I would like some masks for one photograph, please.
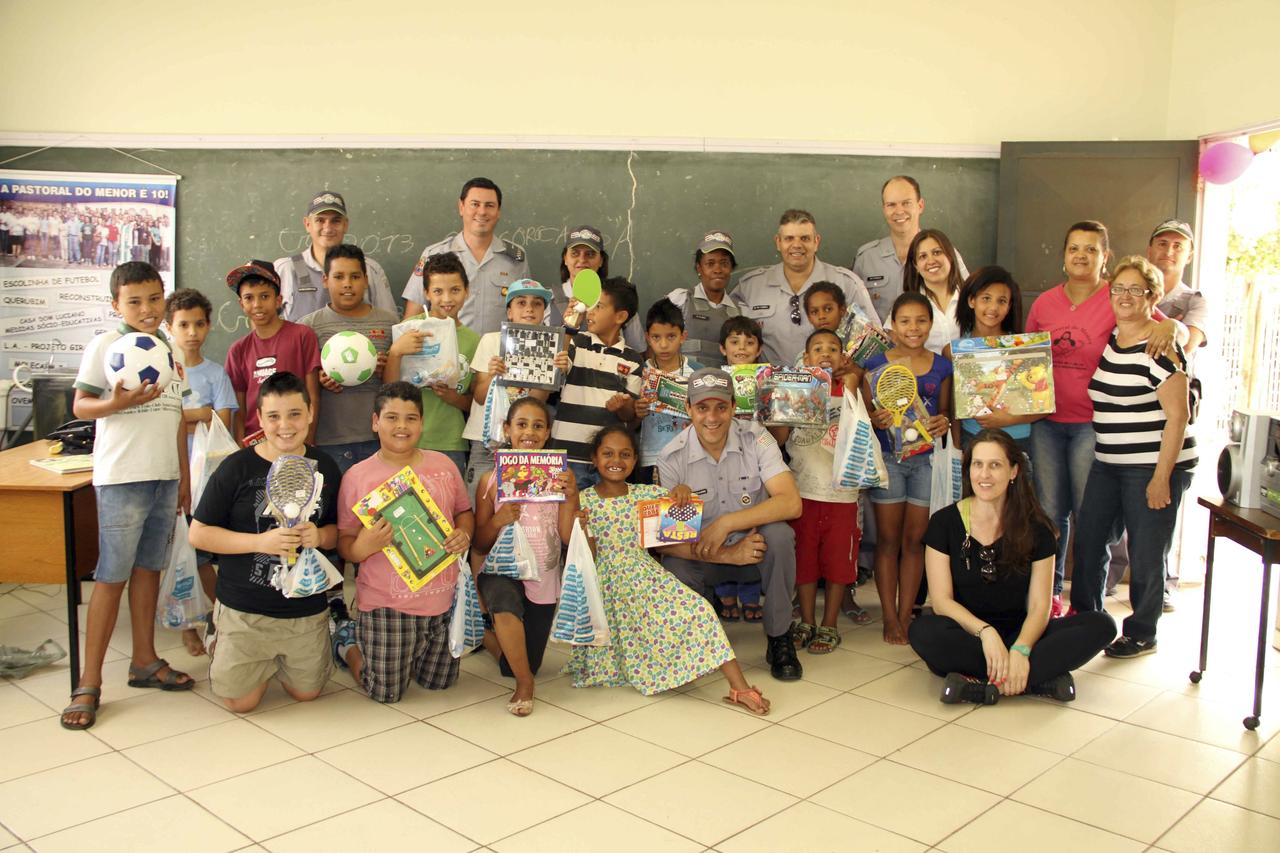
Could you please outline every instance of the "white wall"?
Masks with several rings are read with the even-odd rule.
[[[497,0],[452,4],[414,0],[224,0],[214,4],[149,0],[122,5],[90,0],[4,1],[0,73],[8,84],[0,130],[160,134],[446,134],[760,138],[907,143],[995,144],[1002,140],[1158,138],[1166,132],[1173,0],[965,0],[787,2],[783,0],[656,0],[598,3]],[[1139,62],[1125,61],[1136,31],[1148,32],[1149,53]]]

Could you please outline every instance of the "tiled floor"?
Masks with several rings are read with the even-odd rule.
[[[749,674],[773,702],[773,714],[762,720],[723,705],[718,674],[653,699],[627,689],[574,690],[559,673],[563,651],[549,651],[534,715],[521,721],[504,712],[509,686],[486,656],[468,657],[458,686],[434,695],[414,687],[402,703],[385,707],[363,698],[341,674],[318,701],[299,705],[274,686],[258,712],[240,717],[225,711],[208,694],[207,660],[187,657],[175,633],[160,632],[163,654],[202,681],[192,693],[163,694],[124,687],[130,630],[125,619],[113,638],[104,708],[90,733],[60,730],[55,714],[67,701],[66,663],[0,685],[0,848],[51,850],[303,851],[419,848],[440,851],[756,850],[1135,851],[1280,850],[1280,653],[1270,651],[1264,725],[1252,734],[1240,726],[1251,698],[1257,572],[1218,578],[1210,671],[1198,687],[1187,682],[1199,646],[1200,589],[1184,590],[1179,611],[1162,620],[1160,654],[1133,661],[1094,660],[1078,676],[1079,700],[1069,705],[1022,697],[984,708],[938,704],[939,682],[909,650],[883,645],[878,626],[844,627],[844,645],[828,657],[803,656],[806,680],[784,685],[768,677],[760,629],[736,623],[728,632]],[[0,586],[0,644],[30,647],[65,630],[62,589]],[[1116,599],[1108,606],[1121,618],[1128,607]]]

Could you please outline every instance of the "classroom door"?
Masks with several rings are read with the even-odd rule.
[[[1078,220],[1097,219],[1109,227],[1113,257],[1145,253],[1151,230],[1162,221],[1175,217],[1196,225],[1198,143],[1192,140],[1157,142],[1002,142],[998,196],[997,261],[1012,272],[1022,287],[1025,311],[1040,293],[1063,281],[1062,245],[1068,226]]]

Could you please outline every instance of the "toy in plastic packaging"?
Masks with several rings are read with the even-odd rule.
[[[957,418],[974,418],[1000,411],[1014,416],[1053,413],[1056,408],[1052,366],[1051,338],[1049,332],[1033,332],[1010,335],[955,339],[952,343]]]
[[[685,419],[689,417],[687,400],[688,384],[687,378],[662,371],[652,367],[646,367],[643,376],[643,383],[641,395],[650,401],[650,411],[669,414]]]
[[[878,325],[852,308],[846,313],[836,333],[844,343],[845,352],[848,358],[860,367],[865,365],[866,361],[874,355],[886,352],[892,347],[892,342],[887,333]]]
[[[829,372],[820,367],[806,367],[792,368],[768,365],[757,372],[757,402],[758,418],[765,426],[782,426],[808,428],[827,426],[831,381]]]
[[[488,449],[495,450],[505,444],[506,438],[503,430],[503,426],[510,408],[511,399],[508,389],[496,382],[491,382],[484,401],[482,424],[482,441]]]
[[[193,628],[205,622],[212,606],[204,591],[199,578],[196,552],[189,542],[188,525],[184,514],[178,513],[173,527],[168,566],[161,580],[156,611],[156,623],[162,627],[172,629]]]
[[[321,593],[342,582],[342,576],[327,558],[314,547],[300,550],[297,561],[286,567],[278,564],[271,578],[271,584],[287,598],[305,598]]]
[[[409,331],[423,332],[424,339],[418,352],[401,358],[401,375],[405,380],[418,387],[434,385],[456,385],[462,375],[455,322],[449,318],[418,317],[391,326],[393,343]]]
[[[891,448],[899,461],[908,457],[928,452],[932,449],[934,438],[925,427],[930,415],[924,403],[919,397],[916,377],[909,368],[901,364],[889,363],[875,369],[869,376],[869,382],[873,392],[873,399],[877,406],[893,413],[893,421],[887,431]]]
[[[888,476],[870,418],[860,395],[852,389],[845,389],[833,453],[834,459],[832,485],[838,489],[859,489],[888,486]]]
[[[754,419],[757,414],[757,374],[760,369],[769,365],[761,363],[746,364],[729,366],[724,369],[729,372],[733,388],[735,407],[735,416]]]
[[[479,647],[483,643],[484,623],[477,588],[470,571],[459,571],[455,591],[455,597],[449,626],[448,639],[449,650],[452,657],[459,658],[471,650]]]
[[[500,532],[498,538],[484,560],[481,571],[485,573],[497,575],[523,581],[538,581],[540,577],[535,554],[519,522],[506,525]]]
[[[641,547],[646,549],[674,544],[698,541],[703,517],[703,502],[695,497],[685,504],[679,505],[669,497],[638,501],[637,505],[639,542]]]
[[[567,452],[562,450],[496,450],[494,456],[498,503],[511,502],[564,502],[565,494],[552,488],[558,475],[568,468]]]
[[[565,334],[563,330],[551,327],[504,322],[500,325],[499,354],[505,366],[505,373],[495,379],[496,383],[513,387],[555,390],[560,388],[564,380],[564,374],[554,364],[555,355],[565,350]]]
[[[553,618],[551,640],[577,646],[607,646],[611,644],[611,632],[606,618],[596,566],[580,521],[576,520],[567,551],[560,598]]]
[[[366,528],[372,527],[380,517],[386,519],[392,528],[392,541],[382,549],[393,569],[411,591],[417,591],[455,562],[457,556],[446,549],[445,542],[453,532],[453,526],[432,498],[411,466],[406,466],[355,504],[352,511]]]
[[[218,416],[214,414],[207,423],[202,422],[197,425],[194,435],[190,464],[192,489],[192,509],[196,508],[213,473],[225,458],[240,448],[229,431]]]

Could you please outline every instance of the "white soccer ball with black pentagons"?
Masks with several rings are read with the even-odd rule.
[[[109,346],[105,358],[104,368],[109,387],[122,383],[125,390],[134,390],[146,383],[152,383],[164,388],[171,382],[175,374],[175,364],[171,349],[159,338],[146,333],[134,332],[123,335]]]
[[[361,385],[372,377],[377,366],[378,352],[370,340],[359,332],[343,331],[334,335],[322,346],[321,357],[322,367],[335,382],[347,387]]]

